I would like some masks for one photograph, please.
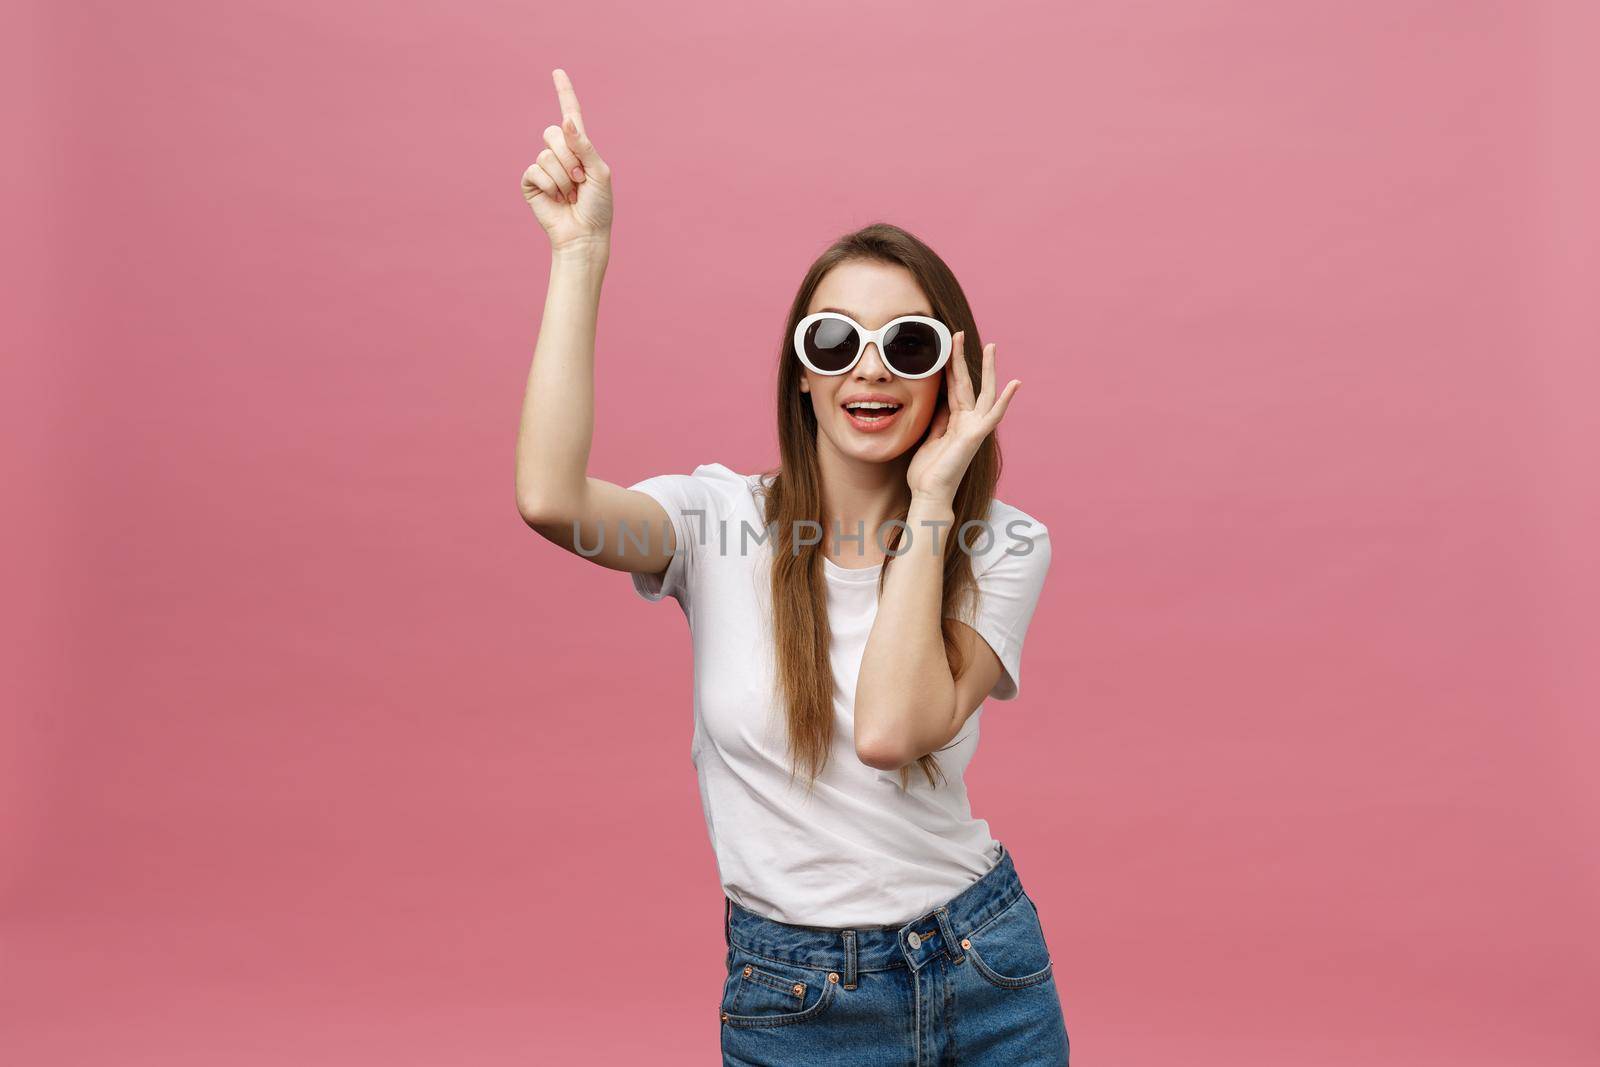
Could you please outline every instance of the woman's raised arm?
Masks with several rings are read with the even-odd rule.
[[[546,147],[521,177],[524,196],[550,240],[552,257],[547,296],[524,398],[516,450],[516,502],[524,521],[548,540],[576,553],[575,530],[580,532],[585,558],[615,570],[658,573],[664,571],[674,552],[674,531],[663,507],[647,494],[587,475],[594,420],[594,348],[600,292],[609,257],[613,202],[611,171],[587,136],[574,89],[564,70],[552,71],[562,114],[561,124],[544,128]],[[623,552],[622,523],[637,533],[648,530],[644,552],[634,540]]]

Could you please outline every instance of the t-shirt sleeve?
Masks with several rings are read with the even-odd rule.
[[[994,529],[994,542],[987,551],[974,555],[973,562],[978,591],[975,613],[970,607],[955,616],[969,625],[989,644],[1002,664],[1002,674],[988,696],[997,700],[1012,700],[1019,694],[1021,655],[1024,638],[1036,608],[1050,564],[1051,553],[1048,529],[1038,520],[1019,514]]]
[[[632,586],[642,598],[654,602],[672,596],[687,612],[691,594],[706,553],[716,543],[718,524],[730,517],[735,491],[747,489],[745,479],[721,464],[702,464],[690,474],[663,474],[641,480],[627,487],[647,494],[660,504],[672,522],[675,539],[674,554],[664,574],[632,572]],[[649,531],[650,538],[661,539],[664,531],[658,527]]]

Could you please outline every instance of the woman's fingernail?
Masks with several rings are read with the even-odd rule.
[[[572,172],[573,179],[576,181],[580,181],[584,180],[584,172],[580,165],[579,167],[574,168]]]

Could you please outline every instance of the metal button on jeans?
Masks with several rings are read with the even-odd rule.
[[[914,930],[908,934],[908,943],[913,950],[918,949],[921,943],[921,938]]]

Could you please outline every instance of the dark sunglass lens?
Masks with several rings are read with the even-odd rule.
[[[941,337],[930,324],[918,322],[903,322],[891,328],[884,340],[883,351],[885,360],[896,373],[907,375],[927,374],[937,363],[941,352]]]
[[[848,367],[857,354],[859,339],[855,328],[850,324],[839,319],[820,319],[808,327],[803,336],[806,356],[815,367],[824,372],[836,372]]]

